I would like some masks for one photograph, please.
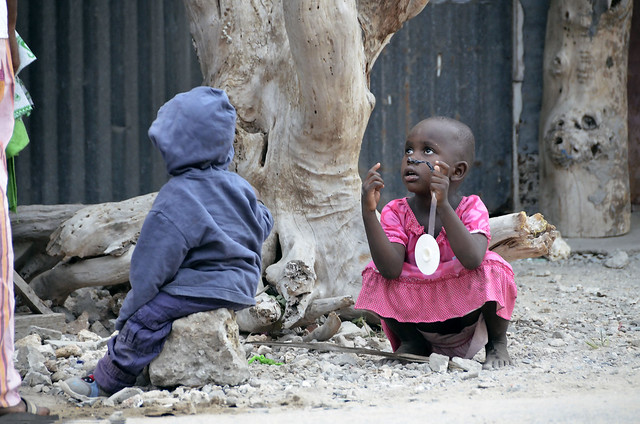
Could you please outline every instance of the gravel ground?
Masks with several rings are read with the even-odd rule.
[[[24,387],[23,394],[50,408],[66,422],[116,422],[121,418],[131,422],[148,422],[140,417],[172,416],[171,422],[206,422],[212,413],[221,421],[254,422],[257,417],[260,422],[345,422],[350,421],[387,422],[395,416],[399,422],[422,421],[429,413],[441,422],[483,422],[501,418],[524,422],[633,422],[640,407],[640,253],[636,251],[613,255],[584,253],[571,255],[569,259],[552,262],[545,259],[520,260],[513,264],[519,291],[509,335],[509,349],[515,365],[498,370],[477,370],[485,355],[480,352],[465,372],[449,364],[449,370],[436,370],[428,363],[387,363],[381,357],[341,352],[321,352],[298,348],[245,345],[249,358],[259,354],[283,365],[270,365],[255,361],[250,364],[251,377],[247,384],[236,387],[206,386],[200,389],[179,388],[171,392],[143,388],[144,392],[114,406],[99,401],[92,405],[80,405],[61,393],[56,383]],[[376,327],[347,332],[333,340],[338,344],[390,351],[390,345]],[[71,358],[57,364],[61,368],[70,366]],[[354,326],[345,325],[345,330],[354,330]],[[104,350],[94,352],[96,359]]]

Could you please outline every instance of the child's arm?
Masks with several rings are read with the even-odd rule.
[[[456,257],[465,268],[470,269],[478,268],[485,256],[488,245],[488,239],[484,234],[470,233],[458,216],[448,200],[448,196],[449,178],[448,177],[449,167],[445,162],[437,161],[432,177],[431,186],[432,191],[435,192],[437,201],[437,212],[446,231],[447,237],[454,253]]]
[[[377,217],[376,211],[377,205],[380,199],[380,191],[384,186],[383,179],[377,171],[381,165],[378,163],[369,170],[366,178],[363,183],[362,190],[362,212],[365,229],[372,258],[378,270],[382,276],[388,279],[396,279],[401,273],[405,255],[405,247],[398,243],[393,243],[389,241]]]

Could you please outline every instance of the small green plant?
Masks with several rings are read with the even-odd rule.
[[[604,334],[603,330],[600,330],[600,334],[598,338],[592,338],[586,341],[586,343],[589,347],[593,349],[597,349],[601,347],[605,347],[609,345],[609,341],[608,339]]]
[[[361,316],[357,318],[350,321],[359,327],[363,327],[366,322],[365,318],[362,316]]]
[[[283,363],[275,361],[275,360],[268,358],[267,358],[263,355],[255,355],[250,359],[248,361],[249,364],[254,363],[252,362],[257,361],[262,364],[271,365],[283,365]]]

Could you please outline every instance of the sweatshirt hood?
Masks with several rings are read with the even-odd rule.
[[[211,165],[219,169],[226,170],[234,155],[233,143],[235,135],[236,112],[223,90],[202,86],[177,95],[162,106],[148,132],[149,138],[162,154],[169,174],[177,175],[189,168],[202,168]]]

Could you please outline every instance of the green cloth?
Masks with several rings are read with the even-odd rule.
[[[15,156],[26,147],[29,142],[28,135],[23,121],[21,118],[15,120],[13,135],[6,149],[7,167],[8,177],[7,194],[10,210],[15,212],[17,207],[17,188],[15,172]]]
[[[29,142],[29,138],[22,117],[29,116],[33,108],[33,101],[22,81],[17,75],[22,69],[34,61],[37,58],[16,31],[16,36],[18,44],[18,53],[20,57],[20,66],[16,73],[14,80],[14,114],[15,122],[13,134],[5,150],[6,154],[8,179],[7,190],[7,196],[10,210],[15,212],[17,207],[17,190],[15,170],[15,156],[27,146]]]

